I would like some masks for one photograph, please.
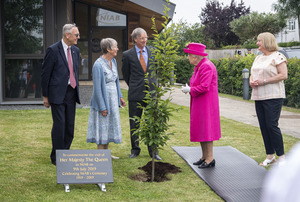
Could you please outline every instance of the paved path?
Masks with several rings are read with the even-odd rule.
[[[220,115],[229,119],[231,119],[242,123],[259,127],[258,121],[256,116],[255,107],[253,102],[244,101],[240,101],[222,97],[219,97],[220,109]],[[300,114],[284,111],[282,109],[281,116],[279,122],[279,126],[281,129],[282,133],[296,137],[300,139]],[[190,103],[190,95],[182,93],[179,87],[174,87],[172,95],[172,102],[176,104],[189,107]],[[120,81],[121,88],[127,89],[127,86],[124,81]]]

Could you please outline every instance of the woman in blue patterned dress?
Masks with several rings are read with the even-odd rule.
[[[93,68],[93,94],[91,99],[87,135],[87,143],[96,143],[98,149],[107,149],[110,142],[118,143],[122,143],[121,129],[119,111],[119,106],[125,106],[126,104],[120,89],[117,67],[116,59],[114,58],[117,54],[118,48],[117,43],[114,39],[110,38],[105,38],[101,40],[100,45],[103,52],[103,55],[98,58],[95,62]]]

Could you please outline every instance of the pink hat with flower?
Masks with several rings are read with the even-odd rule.
[[[189,53],[191,54],[203,56],[207,56],[208,54],[204,52],[206,47],[205,45],[198,43],[191,43],[187,46],[188,47],[183,49],[185,53]]]

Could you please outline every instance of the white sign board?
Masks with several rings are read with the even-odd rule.
[[[126,15],[118,13],[103,9],[99,8],[97,12],[96,21],[97,19],[97,26],[126,26]]]

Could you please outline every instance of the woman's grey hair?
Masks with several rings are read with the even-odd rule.
[[[73,27],[77,27],[76,28],[78,27],[74,24],[65,24],[63,27],[62,31],[62,35],[65,36],[66,33],[70,33],[71,35]]]
[[[141,34],[145,33],[147,36],[147,32],[142,28],[135,28],[132,33],[131,35],[133,43],[135,44],[135,40],[133,39],[137,39],[140,35],[141,37]]]
[[[102,50],[104,54],[108,53],[108,50],[112,50],[114,45],[118,43],[117,42],[115,39],[111,38],[103,38],[100,43],[101,50]]]

